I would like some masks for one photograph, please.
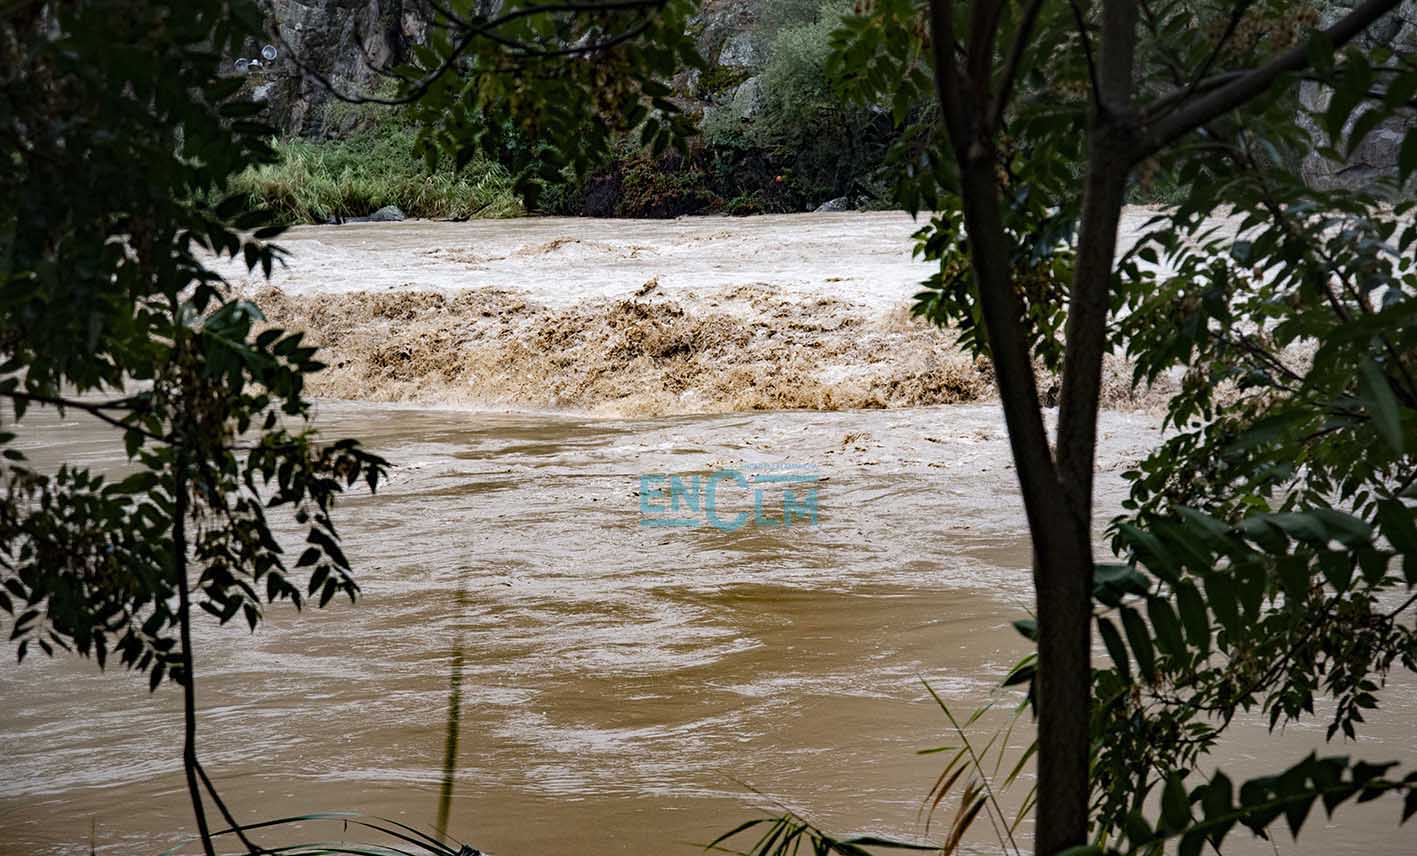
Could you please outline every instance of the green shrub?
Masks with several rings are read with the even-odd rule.
[[[840,15],[852,10],[852,3],[817,0],[772,0],[758,4],[752,34],[753,40],[761,55],[771,56],[774,40],[784,31],[816,23],[825,16],[834,22]]]
[[[621,162],[621,192],[616,214],[622,216],[659,219],[718,211],[722,202],[706,185],[706,179],[699,163],[674,153],[657,158],[645,153],[639,153]]]
[[[507,170],[495,163],[475,160],[459,172],[446,165],[430,170],[414,149],[414,131],[385,124],[343,140],[289,140],[275,142],[279,162],[247,170],[234,180],[233,191],[248,194],[253,207],[268,207],[282,224],[321,222],[336,217],[364,216],[386,205],[396,205],[410,217],[453,219],[512,217],[523,213]]]
[[[871,177],[880,170],[891,135],[890,123],[871,110],[847,106],[834,90],[826,69],[831,50],[829,37],[842,15],[851,11],[851,3],[837,0],[814,4],[811,14],[806,0],[794,0],[774,13],[773,22],[782,22],[770,42],[767,61],[758,78],[759,101],[756,112],[746,121],[725,110],[714,111],[706,121],[703,134],[711,147],[755,148],[769,154],[787,186],[781,189],[800,200],[805,207],[839,196],[872,197],[881,184]],[[764,36],[770,29],[769,23],[759,24]]]

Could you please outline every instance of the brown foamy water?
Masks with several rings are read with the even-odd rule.
[[[910,317],[910,303],[930,268],[910,258],[915,221],[897,211],[888,213],[639,221],[540,219],[514,221],[299,228],[282,240],[295,259],[269,283],[228,270],[244,293],[262,307],[273,325],[306,331],[331,366],[309,385],[314,395],[371,401],[560,410],[618,416],[646,416],[755,410],[897,408],[977,401],[993,394],[988,365],[961,352],[952,334]],[[1106,381],[1109,406],[1155,409],[1167,389],[1133,394],[1126,365],[1109,360]]]

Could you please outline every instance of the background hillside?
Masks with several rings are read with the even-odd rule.
[[[884,158],[895,132],[886,111],[847,107],[834,95],[825,74],[829,35],[839,15],[852,11],[851,0],[708,0],[690,26],[709,68],[680,74],[671,82],[682,105],[698,122],[703,133],[687,154],[654,157],[626,140],[611,162],[588,178],[547,188],[539,205],[544,213],[629,217],[666,217],[706,213],[746,214],[889,207],[892,176]],[[292,222],[366,214],[385,205],[398,205],[411,216],[454,218],[509,216],[523,213],[508,176],[497,163],[476,162],[460,173],[426,169],[413,153],[414,133],[391,110],[350,107],[331,96],[321,77],[343,92],[368,94],[386,84],[373,67],[397,64],[426,39],[435,17],[426,0],[271,0],[271,24],[290,49],[247,73],[252,96],[269,104],[269,119],[281,131],[283,163],[247,176],[243,184],[255,201],[276,207]],[[1318,186],[1361,184],[1396,165],[1404,126],[1396,121],[1370,135],[1344,162],[1335,164],[1312,152],[1298,153],[1306,179]],[[1392,48],[1395,62],[1417,53],[1417,0],[1410,0],[1376,27],[1369,41]],[[1308,84],[1295,109],[1321,112],[1327,105],[1327,92]],[[1165,180],[1139,190],[1139,201],[1168,201]],[[1332,18],[1353,0],[1319,3],[1321,14]],[[260,45],[251,45],[249,57],[259,57]]]

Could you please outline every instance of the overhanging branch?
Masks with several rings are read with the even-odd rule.
[[[1265,65],[1182,106],[1144,131],[1132,155],[1133,163],[1149,157],[1183,136],[1262,94],[1281,76],[1304,69],[1310,64],[1306,46],[1300,45],[1283,52]],[[1396,8],[1402,0],[1368,0],[1323,32],[1335,49],[1342,47],[1358,36],[1379,18]]]

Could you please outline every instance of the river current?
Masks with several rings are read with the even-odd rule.
[[[1009,625],[1032,605],[1027,542],[1002,420],[985,383],[959,393],[890,391],[892,349],[937,348],[936,362],[976,371],[947,341],[900,320],[921,270],[909,262],[909,220],[897,214],[655,224],[565,221],[297,230],[279,296],[252,282],[242,286],[288,315],[310,320],[336,355],[317,419],[329,436],[358,436],[395,465],[379,494],[351,493],[336,511],[364,596],[319,610],[272,608],[258,633],[197,623],[201,755],[239,820],[352,809],[447,833],[490,854],[689,854],[744,819],[787,805],[829,829],[938,840],[952,806],[927,829],[923,801],[943,762],[917,751],[956,741],[926,684],[961,714],[993,698],[1002,705],[971,729],[987,739],[1017,700],[996,687],[1027,647]],[[91,661],[33,658],[0,663],[0,854],[155,854],[189,840],[192,824],[181,772],[179,694],[169,686],[150,696],[142,676],[99,671]],[[656,356],[651,348],[547,395],[544,380],[517,386],[516,348],[538,341],[527,317],[582,318],[576,335],[543,349],[587,348],[619,303],[676,302],[668,328],[719,315],[749,328],[743,348],[794,335],[798,344],[739,361],[749,398],[724,399],[701,331]],[[1280,853],[1410,853],[1393,804],[1381,801],[1311,822],[1299,847],[1280,834]],[[20,441],[34,462],[120,470],[125,460],[115,436],[81,416],[28,415]],[[1159,419],[1145,401],[1123,401],[1102,418],[1098,484],[1099,528],[1125,495],[1122,473],[1159,440]],[[1359,745],[1320,750],[1417,764],[1417,683],[1397,675]],[[1322,719],[1270,740],[1257,722],[1236,725],[1215,760],[1236,778],[1281,767],[1324,743]],[[428,338],[423,321],[452,330],[442,350],[461,353],[456,368],[371,376],[366,351],[380,341]],[[748,411],[785,353],[808,360],[782,391],[837,383],[841,398]],[[539,267],[517,248],[546,246],[574,226],[583,241],[639,246],[638,256],[609,262],[589,251]],[[427,293],[442,316],[386,310],[347,320],[375,294]],[[360,836],[314,821],[258,839],[264,843]],[[810,343],[861,342],[845,363],[810,359]],[[444,255],[475,251],[483,269],[458,280]],[[993,833],[981,822],[965,840],[970,852],[1000,852]],[[672,360],[703,361],[677,388],[665,382]],[[524,309],[481,315],[494,291]],[[673,475],[699,503],[671,508]],[[1273,853],[1270,843],[1237,839],[1231,853]],[[703,484],[719,472],[716,515],[705,508]],[[802,513],[785,522],[781,502],[792,489]],[[693,256],[695,228],[719,257]],[[1024,723],[1008,739],[1015,753],[1031,738]],[[1001,797],[1010,812],[1023,796],[1021,787]],[[734,301],[745,287],[769,302]]]

